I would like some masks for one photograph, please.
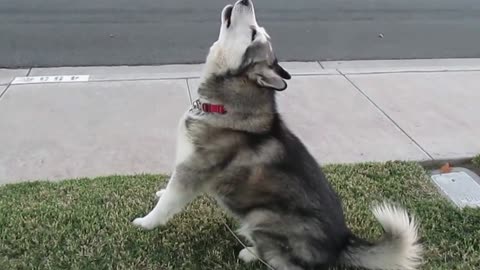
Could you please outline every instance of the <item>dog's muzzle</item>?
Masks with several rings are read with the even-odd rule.
[[[240,3],[241,4],[245,6],[249,6],[250,4],[250,0],[241,0]]]

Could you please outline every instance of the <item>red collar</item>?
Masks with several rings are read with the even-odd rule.
[[[201,110],[206,113],[214,113],[225,114],[226,112],[224,105],[218,104],[203,103],[198,99],[193,103],[193,107]]]

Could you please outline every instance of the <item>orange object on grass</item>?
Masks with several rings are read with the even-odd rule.
[[[445,163],[440,169],[441,172],[444,173],[448,173],[452,171],[452,169],[449,163]]]

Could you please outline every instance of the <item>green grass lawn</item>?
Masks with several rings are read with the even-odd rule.
[[[474,157],[472,161],[475,166],[480,167],[480,155],[476,155],[478,156]]]
[[[155,203],[154,193],[165,183],[165,177],[146,175],[133,176],[115,176],[93,179],[70,180],[57,183],[42,182],[15,184],[0,187],[0,269],[162,269],[267,269],[259,264],[246,266],[237,260],[236,256],[241,247],[223,225],[224,219],[234,227],[234,222],[226,217],[208,198],[200,198],[190,205],[185,212],[177,216],[165,227],[146,232],[132,226],[130,222],[133,218],[146,214]],[[328,176],[343,199],[348,222],[355,233],[369,239],[377,239],[382,233],[369,210],[371,203],[385,198],[405,205],[419,220],[422,239],[426,247],[425,262],[423,269],[480,269],[480,210],[468,209],[461,211],[454,208],[436,192],[422,167],[415,163],[403,162],[390,162],[382,164],[334,165],[325,167]]]

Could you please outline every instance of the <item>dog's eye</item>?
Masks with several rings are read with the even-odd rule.
[[[257,32],[255,29],[252,29],[251,41],[254,41],[256,36]]]

